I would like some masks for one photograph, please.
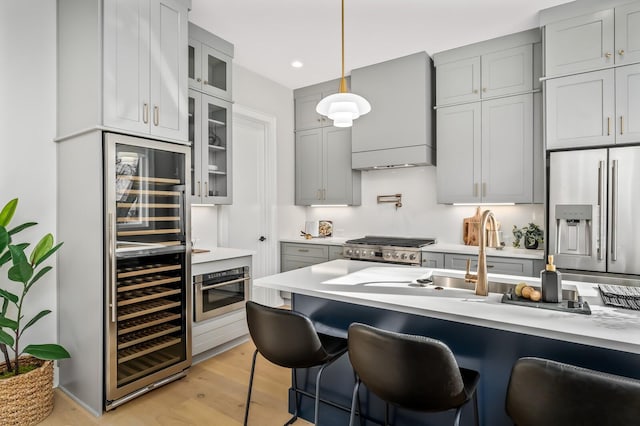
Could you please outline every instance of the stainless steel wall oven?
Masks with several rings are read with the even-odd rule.
[[[246,301],[249,300],[250,279],[249,266],[235,268],[204,274],[194,276],[193,280],[194,284],[194,321],[199,322],[235,310],[243,308]]]

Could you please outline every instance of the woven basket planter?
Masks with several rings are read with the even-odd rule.
[[[34,365],[39,367],[31,371],[14,377],[0,380],[0,425],[22,426],[37,424],[50,415],[53,409],[53,362],[40,360],[30,356],[24,356],[20,358],[20,365]],[[6,364],[0,363],[0,372],[6,371]]]

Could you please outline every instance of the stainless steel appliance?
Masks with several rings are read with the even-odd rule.
[[[106,255],[105,316],[105,408],[109,410],[148,390],[184,375],[191,362],[191,314],[190,309],[191,283],[188,217],[185,190],[188,186],[187,175],[189,167],[189,147],[108,133],[104,137],[104,160],[105,176],[104,201],[106,209],[105,250]]]
[[[640,180],[640,147],[617,147],[550,153],[548,219],[549,242],[548,253],[554,255],[558,268],[564,269],[563,276],[567,278],[566,272],[578,275],[585,273],[618,274],[613,279],[637,278],[640,273],[640,220],[640,199],[636,185]]]
[[[391,237],[367,236],[363,238],[350,240],[347,240],[343,247],[343,257],[355,260],[361,260],[390,263],[413,265],[421,266],[422,260],[422,254],[420,247],[436,243],[436,240],[432,238],[413,238]]]
[[[243,308],[245,303],[249,300],[250,278],[249,267],[245,266],[226,270],[194,276],[193,280],[194,284],[194,321],[199,322],[235,310]]]

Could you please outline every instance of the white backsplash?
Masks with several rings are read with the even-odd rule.
[[[475,215],[476,206],[460,206],[444,205],[436,203],[436,167],[413,167],[415,168],[378,170],[362,172],[362,205],[355,207],[307,207],[306,220],[333,220],[334,237],[355,237],[367,235],[381,235],[415,237],[434,237],[440,242],[462,244],[462,228],[463,218]],[[542,204],[526,204],[511,206],[482,206],[482,209],[491,209],[500,223],[506,243],[510,245],[513,239],[511,231],[513,225],[521,227],[532,221],[544,228],[544,209]],[[402,194],[402,207],[396,209],[395,204],[377,204],[377,195]],[[297,235],[305,223],[291,224],[293,230],[281,229],[281,235]]]
[[[191,239],[194,244],[194,248],[209,248],[218,246],[218,208],[215,206],[191,206]]]

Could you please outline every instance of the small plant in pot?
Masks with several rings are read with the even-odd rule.
[[[53,406],[53,360],[69,358],[70,354],[62,346],[55,344],[32,344],[21,347],[20,343],[24,333],[41,319],[51,313],[49,309],[42,310],[30,318],[25,318],[25,309],[28,294],[45,274],[51,270],[53,266],[44,266],[43,262],[56,252],[63,243],[54,245],[54,237],[50,234],[45,235],[33,248],[28,257],[25,251],[30,243],[17,243],[13,240],[19,232],[37,224],[31,221],[9,229],[9,225],[17,207],[18,199],[13,199],[7,203],[0,212],[0,267],[8,266],[7,279],[14,284],[0,280],[0,349],[4,358],[4,364],[0,364],[0,424],[13,424],[26,425],[38,423],[51,413]],[[14,357],[12,361],[9,350]]]
[[[525,248],[530,249],[537,249],[539,245],[544,242],[544,233],[542,229],[537,225],[533,223],[529,223],[528,226],[523,227],[522,231],[524,234],[524,242]]]

